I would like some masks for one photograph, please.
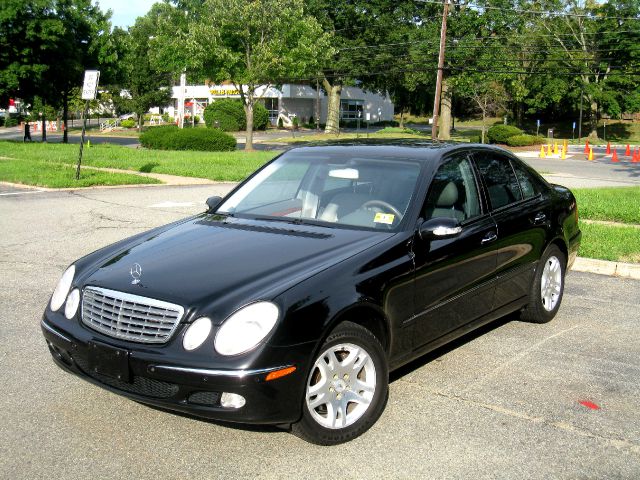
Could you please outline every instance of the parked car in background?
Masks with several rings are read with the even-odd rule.
[[[524,320],[540,323],[551,321],[561,305],[565,275],[576,257],[581,235],[575,198],[568,189],[550,184],[509,152],[489,146],[410,143],[354,144],[294,148],[265,165],[225,197],[211,197],[205,212],[124,240],[75,261],[62,276],[44,313],[41,327],[54,360],[60,367],[102,387],[146,404],[232,422],[277,424],[314,443],[329,445],[348,441],[364,433],[381,416],[387,400],[389,372],[478,327],[515,311]]]

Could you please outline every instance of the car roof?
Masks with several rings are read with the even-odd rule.
[[[337,154],[362,155],[375,158],[391,158],[412,159],[429,163],[436,162],[448,153],[456,151],[485,150],[498,151],[504,153],[511,153],[503,149],[493,146],[480,144],[403,139],[386,140],[376,139],[349,139],[349,140],[314,143],[294,147],[287,151],[299,154],[326,154],[330,155]]]

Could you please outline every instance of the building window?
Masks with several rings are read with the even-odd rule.
[[[341,100],[340,108],[341,112],[341,119],[352,119],[363,118],[364,104],[364,100],[352,100]],[[357,114],[360,113],[360,116]]]
[[[279,112],[279,103],[278,98],[264,98],[263,100],[266,108],[269,113],[269,118],[272,123],[278,120]]]

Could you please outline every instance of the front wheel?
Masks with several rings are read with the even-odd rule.
[[[520,317],[522,320],[535,323],[546,323],[553,319],[559,309],[563,295],[566,264],[566,258],[556,245],[551,245],[544,253],[536,270],[529,298],[529,303],[522,311]]]
[[[334,445],[354,439],[370,428],[380,416],[385,407],[388,395],[388,368],[384,351],[377,338],[367,329],[351,322],[343,322],[329,335],[320,349],[320,353],[315,360],[307,380],[303,402],[303,412],[301,420],[292,426],[293,433],[307,441],[321,445]]]

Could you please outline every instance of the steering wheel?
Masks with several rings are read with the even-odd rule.
[[[388,212],[392,212],[396,217],[399,222],[403,216],[397,208],[390,204],[384,201],[375,199],[374,200],[370,200],[364,203],[361,208],[365,209],[373,207],[377,207]],[[388,228],[391,228],[391,225],[387,225]]]

